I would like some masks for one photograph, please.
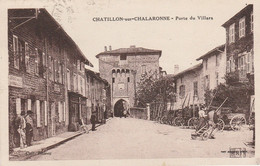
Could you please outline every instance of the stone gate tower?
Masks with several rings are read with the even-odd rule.
[[[122,107],[123,102],[127,103],[129,107],[133,107],[135,101],[136,91],[138,87],[138,83],[140,80],[143,74],[148,73],[146,74],[151,74],[155,77],[159,78],[159,59],[161,55],[162,51],[158,50],[148,49],[140,47],[130,46],[130,48],[121,48],[112,50],[110,46],[108,51],[106,46],[104,51],[95,56],[99,59],[99,69],[101,77],[109,82],[111,86],[111,101],[112,107],[114,111],[115,116],[119,116],[117,111]]]

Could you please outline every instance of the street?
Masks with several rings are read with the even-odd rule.
[[[157,123],[153,121],[148,121],[139,119],[125,118],[113,118],[105,124],[101,126],[95,131],[88,134],[84,134],[55,148],[48,151],[43,154],[31,158],[30,160],[56,160],[71,159],[75,160],[114,159],[139,159],[162,158],[184,158],[188,157],[209,158],[230,157],[228,152],[230,147],[233,148],[246,148],[247,152],[246,157],[254,157],[254,149],[245,146],[244,142],[248,142],[252,140],[252,131],[247,130],[241,131],[225,131],[216,133],[216,139],[210,139],[202,142],[200,139],[192,140],[190,135],[193,130],[191,129],[182,129],[178,127],[171,126]]]

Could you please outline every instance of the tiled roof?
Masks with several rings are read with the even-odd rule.
[[[132,47],[128,48],[121,48],[109,51],[102,52],[95,56],[98,58],[101,55],[116,54],[131,54],[129,55],[134,54],[159,54],[160,57],[162,52],[163,51],[159,50],[150,49],[139,47]]]
[[[211,50],[205,54],[196,59],[197,61],[205,58],[212,55],[212,53],[217,52],[215,51],[219,51],[223,52],[225,48],[225,44],[223,44]]]
[[[49,20],[50,21],[54,22],[55,25],[56,23],[57,28],[58,26],[57,30],[59,29],[61,30],[61,34],[64,35],[66,40],[73,46],[74,46],[79,53],[80,56],[85,59],[85,63],[90,66],[93,67],[93,64],[87,59],[78,46],[75,42],[67,33],[62,27],[52,16],[45,8],[40,8],[39,11],[40,9],[40,13],[46,14],[45,15]]]

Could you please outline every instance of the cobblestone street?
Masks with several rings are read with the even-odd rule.
[[[192,140],[190,135],[193,130],[191,129],[184,129],[167,125],[160,124],[153,121],[149,121],[129,118],[113,118],[104,125],[99,127],[96,132],[91,132],[88,134],[84,134],[53,149],[48,151],[44,154],[33,157],[31,160],[54,160],[71,159],[75,160],[106,159],[139,159],[162,158],[184,158],[188,157],[211,158],[220,158],[225,157],[229,158],[229,153],[223,153],[223,151],[228,151],[230,147],[233,148],[246,148],[247,152],[246,157],[254,157],[254,149],[248,147],[243,143],[252,141],[252,131],[247,130],[241,131],[225,131],[216,133],[216,139],[212,140],[212,139],[206,141],[196,140]]]

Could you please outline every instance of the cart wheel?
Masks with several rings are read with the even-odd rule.
[[[225,123],[222,119],[218,119],[217,127],[219,131],[223,131],[225,126]]]
[[[174,119],[174,125],[177,126],[181,126],[182,122],[181,124],[182,118],[178,117],[177,117],[175,118]]]
[[[231,125],[232,130],[237,131],[235,130],[239,130],[246,125],[246,120],[243,116],[239,115],[237,115],[233,117],[230,122],[230,127]]]
[[[169,123],[173,126],[175,126],[174,119],[176,118],[172,117],[170,121],[172,121]]]
[[[208,132],[204,132],[201,136],[202,141],[203,140],[207,140],[208,138]]]
[[[163,117],[161,120],[161,121],[163,124],[167,124],[168,122],[167,121],[167,117]]]
[[[198,123],[198,119],[195,117],[193,117],[189,119],[188,122],[188,126],[191,127],[196,127]]]

